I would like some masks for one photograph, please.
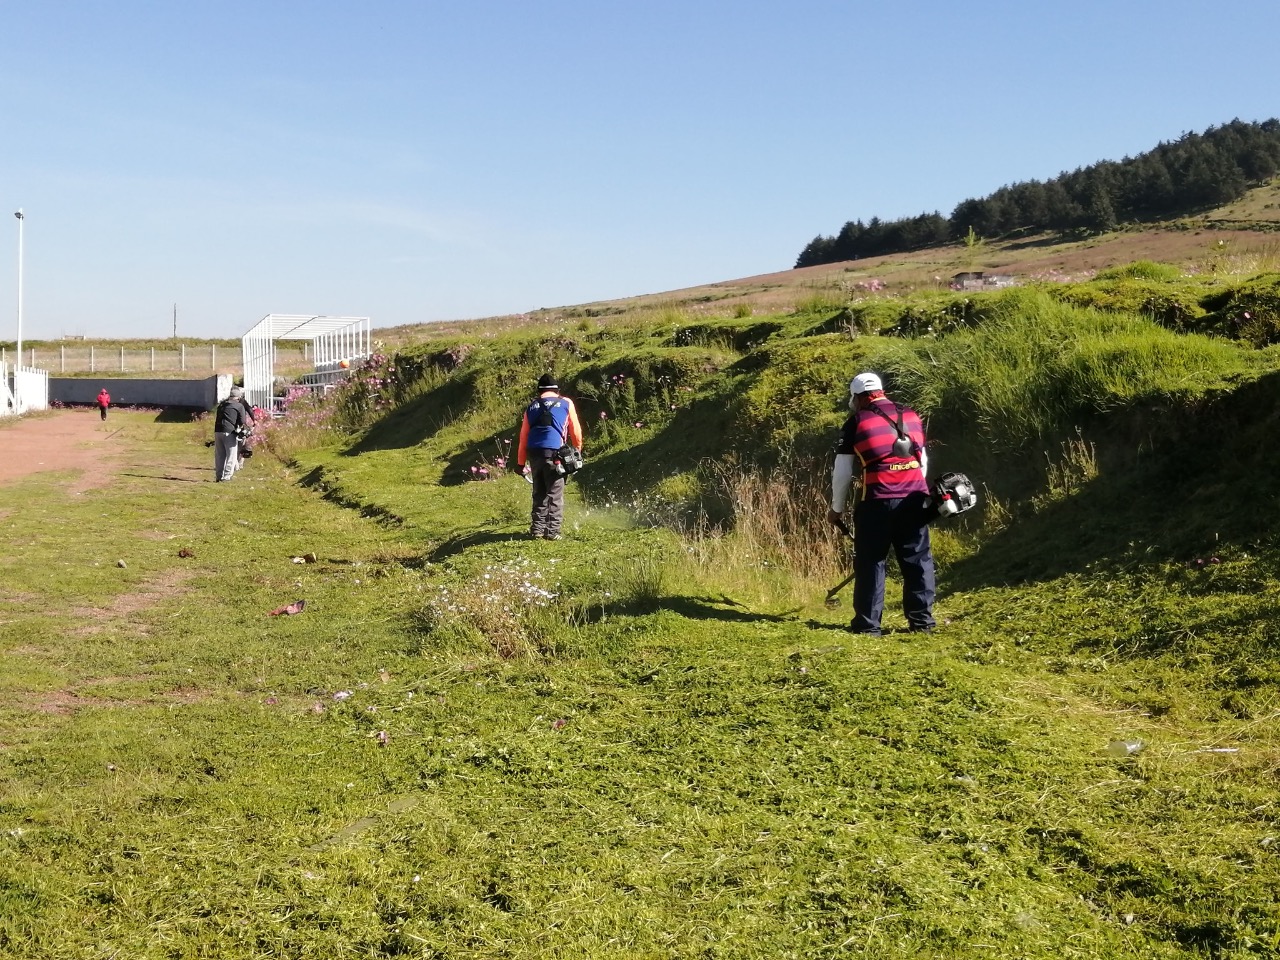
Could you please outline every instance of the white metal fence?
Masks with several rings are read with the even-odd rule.
[[[8,364],[0,360],[0,417],[16,414],[16,403],[10,380]]]
[[[0,359],[0,416],[15,415],[48,409],[48,375],[47,371],[18,366],[10,368],[9,364]]]
[[[197,376],[205,376],[219,372],[241,373],[243,368],[242,348],[206,345],[192,346],[180,344],[172,348],[126,348],[65,346],[34,348],[24,347],[20,361],[27,368],[37,368],[55,374],[98,373],[187,373]],[[295,349],[278,349],[276,364],[282,367],[297,365],[312,369],[310,343],[302,343]],[[15,357],[0,347],[0,362],[14,363]]]

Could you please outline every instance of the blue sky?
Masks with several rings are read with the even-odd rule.
[[[180,337],[239,336],[268,312],[371,316],[374,327],[502,314],[662,291],[789,268],[807,241],[853,220],[941,211],[1005,185],[1147,150],[1159,142],[1237,118],[1255,122],[1280,115],[1280,4],[1272,0],[1084,0],[1067,6],[1022,2],[645,2],[366,2],[53,0],[0,6],[5,52],[0,59],[0,203],[24,210],[24,340],[65,336],[170,336],[176,303]],[[0,229],[0,341],[16,337],[18,221]]]

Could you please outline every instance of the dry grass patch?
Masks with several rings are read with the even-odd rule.
[[[91,687],[125,683],[139,678],[111,677],[92,680],[86,683],[83,688],[61,690],[43,693],[22,693],[11,699],[10,706],[14,711],[57,716],[70,716],[85,710],[128,709],[160,705],[169,706],[183,706],[196,704],[210,699],[208,693],[188,688],[170,690],[144,697],[133,697],[125,698],[95,695],[86,691]]]
[[[68,609],[66,615],[74,619],[92,621],[67,631],[70,636],[90,636],[101,632],[116,622],[127,620],[167,599],[184,594],[183,584],[195,576],[194,572],[179,568],[166,571],[155,578],[144,583],[139,590],[115,596],[106,604],[100,607],[79,606]],[[133,629],[142,636],[150,632],[146,624],[131,622]]]

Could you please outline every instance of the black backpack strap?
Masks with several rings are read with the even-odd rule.
[[[880,406],[872,403],[869,408],[894,426],[899,441],[910,438],[914,456],[919,454],[922,448],[910,437],[903,424],[904,408],[900,405],[894,404],[896,412],[896,420],[888,415]]]
[[[879,406],[873,403],[868,408],[883,418],[895,427],[899,439],[904,439],[907,435],[903,423],[903,408],[895,404],[897,416],[896,421],[892,418]]]

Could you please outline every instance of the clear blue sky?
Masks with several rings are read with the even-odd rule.
[[[662,291],[789,268],[806,242],[851,220],[942,211],[1004,185],[1146,151],[1159,142],[1237,118],[1255,122],[1280,115],[1280,4],[1275,0],[1081,0],[1073,4],[936,0],[898,3],[659,0],[629,4],[582,0],[419,2],[53,0],[0,7],[4,52],[0,60],[0,202],[26,213],[24,340],[69,336],[170,336],[175,302],[180,336],[239,336],[268,312],[371,316],[375,327],[502,314]],[[0,340],[16,337],[18,221],[0,228]]]

